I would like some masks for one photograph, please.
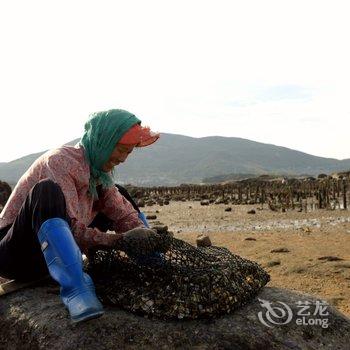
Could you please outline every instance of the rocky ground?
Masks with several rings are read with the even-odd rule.
[[[336,211],[318,210],[306,212],[288,211],[284,213],[280,212],[274,212],[266,208],[262,210],[255,206],[247,205],[231,206],[231,211],[225,211],[229,206],[221,204],[205,206],[201,206],[199,202],[171,202],[170,205],[146,207],[142,209],[148,215],[156,215],[156,219],[150,220],[152,224],[160,222],[169,226],[169,230],[174,232],[174,236],[195,244],[197,235],[203,233],[208,234],[214,245],[225,246],[238,255],[258,262],[271,274],[271,280],[267,286],[287,288],[293,290],[312,294],[326,300],[343,313],[350,317],[350,211]],[[255,214],[247,214],[251,210],[255,210]]]
[[[344,350],[349,348],[350,321],[331,307],[327,308],[328,315],[319,317],[322,324],[311,324],[312,317],[305,317],[306,324],[298,315],[298,301],[311,303],[313,313],[318,301],[311,296],[290,291],[284,289],[267,287],[252,301],[232,314],[213,319],[185,321],[164,321],[141,317],[114,307],[112,308],[105,307],[105,315],[101,318],[82,323],[72,324],[59,299],[57,287],[37,287],[3,296],[0,305],[0,349],[8,350],[43,349],[61,350],[130,349],[192,349],[201,350],[208,349],[267,350]],[[278,305],[285,304],[290,308],[285,317],[274,319],[270,312],[266,312],[261,305],[260,298]],[[269,322],[269,315],[275,323]]]
[[[260,349],[334,349],[345,350],[349,344],[350,321],[336,310],[350,317],[350,211],[329,211],[321,210],[304,213],[293,211],[282,213],[266,209],[260,210],[254,206],[235,206],[217,205],[201,206],[199,202],[173,202],[166,206],[143,207],[145,213],[152,216],[151,225],[159,223],[167,224],[175,236],[194,244],[199,234],[207,234],[214,245],[225,246],[235,253],[261,264],[271,274],[271,280],[256,298],[232,314],[211,320],[177,321],[163,321],[141,317],[114,307],[105,307],[106,313],[102,318],[81,324],[72,324],[58,297],[59,291],[56,285],[30,287],[1,297],[0,308],[0,349],[113,349],[117,348],[134,349]],[[299,324],[300,301],[310,303],[314,315],[316,305],[325,299],[335,307],[328,307],[326,316],[328,327],[309,323],[310,317],[306,317],[308,324]],[[268,322],[267,316],[272,314],[266,311],[260,303],[265,300],[274,303],[276,309],[283,303],[291,308],[292,320],[278,315],[277,323]],[[268,325],[263,324],[259,314]]]

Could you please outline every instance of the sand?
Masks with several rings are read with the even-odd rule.
[[[149,222],[154,223],[160,222],[167,225],[176,237],[195,244],[197,235],[203,233],[208,235],[214,245],[226,247],[236,254],[258,262],[270,273],[271,279],[268,286],[282,287],[297,291],[309,293],[324,299],[346,315],[350,317],[350,211],[339,211],[317,210],[306,213],[296,211],[274,212],[266,208],[262,209],[256,206],[250,205],[231,206],[232,211],[224,212],[228,205],[219,204],[217,205],[201,206],[199,202],[172,202],[167,206],[156,206],[142,208],[145,213],[157,215],[157,219]],[[287,252],[270,252],[280,248],[286,248]],[[255,209],[256,214],[247,214],[250,209]],[[327,256],[332,258],[318,259]]]
[[[232,211],[224,212],[228,205],[219,204],[217,205],[201,206],[199,202],[172,202],[166,206],[156,206],[142,208],[146,214],[155,214],[158,219],[149,221],[152,225],[158,222],[166,224],[176,237],[195,244],[197,235],[203,233],[208,234],[213,244],[226,247],[236,254],[258,262],[271,274],[271,280],[267,286],[288,288],[296,291],[309,293],[325,300],[350,317],[350,211],[337,211],[319,210],[302,213],[296,211],[274,212],[266,208],[259,210],[258,206],[248,205],[231,206]],[[330,261],[326,259],[318,259],[327,256],[335,257],[343,260]],[[286,248],[287,252],[270,252],[280,248]],[[256,214],[247,214],[250,209],[255,209]]]

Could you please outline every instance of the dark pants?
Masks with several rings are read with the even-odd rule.
[[[32,188],[22,206],[13,224],[6,227],[0,230],[0,277],[25,281],[40,278],[45,276],[49,273],[47,267],[37,236],[38,232],[43,222],[51,218],[61,218],[65,220],[70,224],[70,219],[67,215],[66,210],[66,202],[62,191],[58,184],[48,179],[39,182]],[[96,227],[105,232],[109,229],[110,220],[100,212],[89,227]]]

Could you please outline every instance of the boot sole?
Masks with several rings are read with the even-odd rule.
[[[89,313],[89,314],[74,318],[71,319],[73,323],[76,323],[86,321],[97,318],[101,317],[104,313],[104,311],[100,311],[93,313]]]

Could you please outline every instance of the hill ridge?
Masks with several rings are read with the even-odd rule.
[[[177,185],[183,183],[200,183],[204,178],[239,173],[246,173],[258,175],[272,173],[291,175],[328,173],[350,169],[350,159],[339,160],[334,158],[319,157],[285,147],[260,142],[237,137],[215,136],[195,137],[176,134],[162,133],[161,138],[152,146],[135,150],[131,155],[126,163],[116,167],[116,180],[121,183],[129,183],[148,186],[159,185]],[[43,152],[38,152],[4,163],[0,163],[0,180],[6,181],[12,184],[16,183],[20,177]],[[74,145],[81,139],[77,138],[65,144]]]

